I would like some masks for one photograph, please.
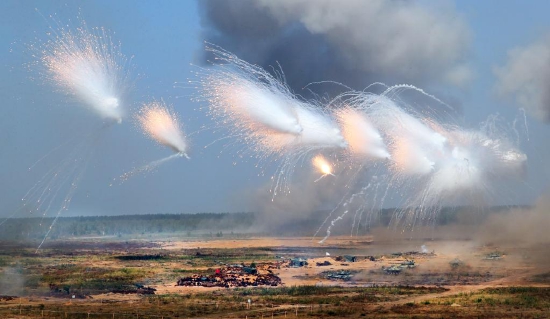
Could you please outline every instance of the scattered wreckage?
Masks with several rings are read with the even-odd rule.
[[[243,265],[231,265],[216,269],[214,274],[206,275],[201,275],[197,274],[187,277],[180,278],[177,282],[177,286],[191,286],[214,287],[223,287],[227,288],[234,287],[263,286],[277,286],[282,284],[281,279],[272,272],[269,266],[259,271],[259,269],[251,266],[247,267]]]

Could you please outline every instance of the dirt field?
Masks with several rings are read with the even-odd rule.
[[[315,318],[364,317],[391,318],[427,317],[540,318],[550,317],[550,269],[537,258],[547,253],[545,247],[509,247],[481,246],[471,241],[447,240],[379,240],[375,237],[333,237],[323,244],[309,238],[228,238],[179,240],[175,237],[161,240],[124,241],[113,238],[92,238],[48,242],[45,248],[37,253],[33,247],[1,242],[0,313],[1,318],[171,318],[250,318],[294,316]],[[281,279],[267,284],[255,279],[267,276]],[[182,286],[175,285],[181,278],[187,278]],[[227,279],[231,288],[220,287]]]

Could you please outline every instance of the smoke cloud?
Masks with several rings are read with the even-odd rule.
[[[550,244],[550,234],[547,229],[550,229],[550,192],[540,198],[534,207],[530,209],[511,210],[508,214],[496,214],[489,216],[481,230],[479,235],[481,240],[488,243],[497,243],[500,245],[515,246],[545,244]]]
[[[311,235],[321,225],[336,202],[349,192],[349,187],[355,187],[349,184],[350,177],[355,173],[350,170],[342,170],[335,167],[335,176],[329,175],[319,180],[320,173],[314,168],[297,176],[293,181],[290,191],[272,198],[272,193],[267,190],[273,185],[267,185],[257,190],[251,198],[251,206],[260,214],[256,220],[255,230],[286,234],[306,234]],[[341,225],[347,235],[350,229],[347,221]],[[342,214],[340,209],[333,213],[332,217]],[[322,227],[323,234],[327,227]],[[358,208],[350,205],[352,210]]]
[[[420,85],[444,81],[461,87],[470,80],[471,70],[464,62],[470,43],[470,30],[450,2],[440,3],[437,8],[427,8],[417,1],[348,1],[312,0],[272,1],[259,0],[229,1],[210,0],[199,2],[204,38],[234,53],[242,59],[265,68],[280,63],[290,86],[296,91],[315,81],[338,81],[359,90],[374,82],[381,81],[389,83],[404,82]],[[203,62],[212,57],[206,52],[202,56]]]
[[[497,245],[506,252],[510,252],[519,251],[534,269],[535,272],[550,271],[550,256],[547,252],[547,248],[550,243],[550,234],[547,229],[550,229],[550,193],[547,193],[538,200],[535,206],[529,209],[520,209],[512,210],[504,214],[491,214],[481,226],[476,237],[477,241],[483,244],[492,245]]]
[[[494,72],[497,78],[496,91],[502,98],[510,96],[515,98],[519,107],[523,108],[531,115],[546,123],[550,123],[550,34],[536,42],[524,47],[518,47],[513,49],[508,52],[508,59],[505,65],[500,67],[495,67]]]

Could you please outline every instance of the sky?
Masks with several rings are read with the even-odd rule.
[[[11,216],[20,207],[22,198],[49,169],[65,157],[73,143],[102,125],[102,120],[74,100],[62,94],[40,76],[30,45],[49,40],[49,26],[61,25],[78,26],[78,15],[91,27],[103,27],[110,30],[126,56],[132,58],[131,74],[135,82],[125,102],[128,109],[136,110],[142,103],[161,98],[177,112],[191,143],[190,160],[178,159],[161,166],[153,173],[137,176],[123,183],[113,183],[113,179],[135,167],[171,155],[170,150],[145,137],[130,117],[107,131],[93,147],[93,152],[66,216],[250,211],[266,208],[258,203],[268,198],[269,177],[277,163],[263,163],[259,169],[256,159],[238,157],[239,143],[212,142],[224,136],[224,132],[210,130],[214,123],[192,98],[198,93],[188,82],[198,68],[207,67],[204,40],[217,44],[248,61],[265,67],[280,64],[291,87],[297,92],[309,82],[335,80],[361,90],[372,82],[381,81],[391,84],[410,83],[438,96],[459,110],[457,120],[462,126],[476,128],[491,115],[499,114],[507,124],[524,117],[521,107],[527,112],[528,133],[522,125],[520,147],[528,156],[528,172],[524,180],[513,184],[505,196],[495,195],[497,204],[531,204],[550,187],[549,98],[544,88],[550,88],[549,22],[545,13],[550,10],[549,1],[442,1],[435,4],[429,1],[391,2],[370,2],[308,1],[304,0],[271,2],[259,0],[222,2],[216,1],[6,1],[0,2],[0,180],[0,216]],[[333,195],[306,207],[311,210],[331,207],[338,200]],[[314,87],[318,94],[333,94],[332,88]]]

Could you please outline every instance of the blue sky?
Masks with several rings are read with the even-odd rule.
[[[256,165],[256,159],[239,159],[235,151],[239,146],[224,148],[223,142],[204,149],[205,145],[220,137],[218,133],[200,130],[204,126],[211,126],[211,120],[188,98],[196,92],[186,83],[196,68],[204,41],[197,3],[193,1],[6,1],[0,2],[0,94],[2,101],[0,108],[0,143],[2,151],[0,170],[0,201],[2,205],[0,216],[8,216],[20,206],[21,198],[49,167],[64,157],[63,152],[54,152],[34,170],[27,169],[50,151],[76,134],[84,134],[101,125],[101,121],[87,110],[56,92],[51,84],[41,80],[33,67],[26,66],[34,60],[27,45],[47,40],[48,27],[57,21],[76,25],[78,12],[90,27],[102,26],[114,32],[114,38],[122,43],[122,53],[132,57],[135,84],[127,103],[133,108],[154,98],[160,98],[172,105],[181,117],[192,144],[191,159],[170,162],[152,174],[136,177],[121,185],[109,186],[113,178],[134,167],[169,155],[170,151],[147,139],[129,119],[107,132],[92,156],[68,215],[109,215],[113,214],[248,211],[257,208],[258,193],[265,191],[274,164],[265,164],[266,176]],[[494,67],[505,63],[508,49],[526,45],[550,32],[550,22],[545,13],[550,12],[550,1],[457,1],[454,9],[464,20],[471,32],[472,39],[466,59],[475,75],[465,88],[441,90],[461,103],[463,111],[462,124],[474,128],[491,114],[499,113],[510,122],[519,114],[512,100],[503,100],[496,97],[493,88],[495,84]],[[529,117],[529,141],[523,141],[521,147],[529,157],[529,176],[514,189],[514,198],[501,199],[506,203],[531,203],[548,189],[550,172],[550,145],[548,141],[550,126]]]

